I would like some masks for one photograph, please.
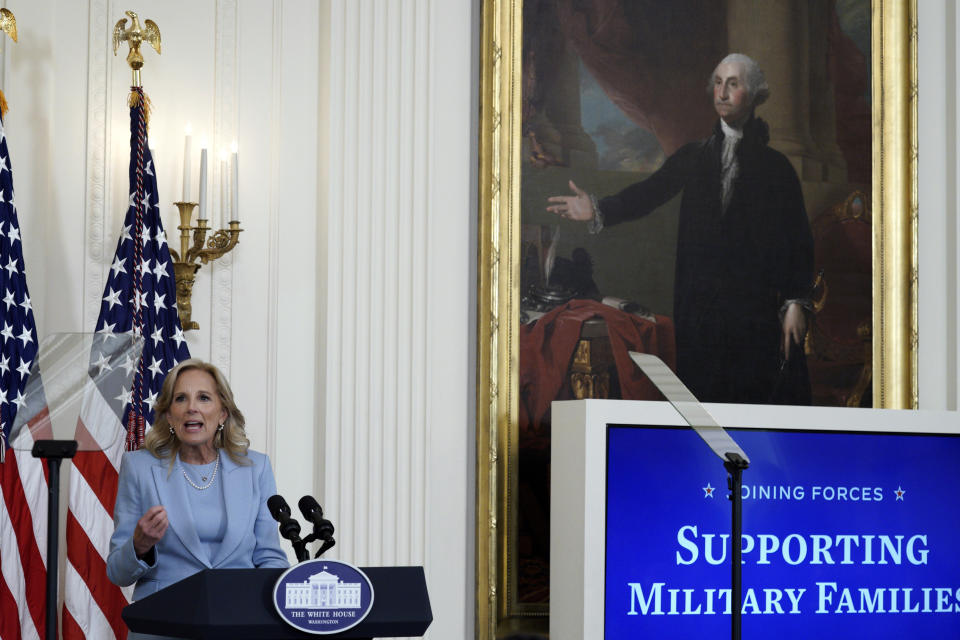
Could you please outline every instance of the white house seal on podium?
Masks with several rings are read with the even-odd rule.
[[[314,634],[334,634],[347,630],[360,623],[371,611],[374,599],[373,587],[367,576],[358,568],[350,564],[337,561],[316,559],[294,565],[280,576],[274,588],[273,599],[275,608],[283,620],[297,629]]]

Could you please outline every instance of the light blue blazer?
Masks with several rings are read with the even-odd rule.
[[[172,473],[168,472],[169,460],[158,459],[145,449],[123,454],[119,476],[119,486],[114,512],[115,530],[112,536],[107,564],[109,580],[121,587],[136,583],[133,598],[138,600],[206,568],[248,568],[259,567],[288,568],[288,560],[280,545],[277,523],[272,519],[266,504],[267,499],[276,493],[275,481],[268,456],[250,449],[247,456],[252,465],[238,465],[223,451],[220,456],[220,476],[216,482],[223,483],[227,523],[224,539],[213,557],[209,557],[198,535],[186,492],[190,489],[181,472],[179,460],[175,461]],[[133,533],[138,521],[150,507],[159,504],[166,508],[170,527],[155,547],[155,562],[152,566],[137,558],[133,545]]]

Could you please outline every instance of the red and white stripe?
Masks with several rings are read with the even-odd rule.
[[[122,608],[130,602],[132,589],[120,589],[107,579],[106,566],[110,539],[114,526],[112,513],[117,492],[120,461],[125,447],[125,432],[116,415],[93,384],[87,386],[76,435],[82,449],[102,448],[102,451],[87,450],[78,452],[73,460],[69,494],[69,508],[66,525],[67,561],[64,578],[64,604],[62,622],[63,640],[125,640],[127,629],[121,617]]]
[[[48,485],[45,468],[42,461],[31,456],[32,439],[25,429],[15,444],[19,450],[7,449],[5,460],[0,467],[0,563],[0,640],[40,640],[45,632],[46,564]]]

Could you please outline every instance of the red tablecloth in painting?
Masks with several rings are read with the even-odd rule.
[[[657,355],[674,370],[676,357],[673,321],[665,316],[656,316],[656,323],[593,300],[573,300],[552,310],[533,323],[521,326],[519,334],[519,433],[522,447],[549,447],[549,419],[550,403],[555,400],[572,398],[566,380],[571,359],[580,337],[583,323],[594,317],[601,317],[606,323],[623,400],[657,400],[663,397],[629,357],[628,352],[635,351]]]

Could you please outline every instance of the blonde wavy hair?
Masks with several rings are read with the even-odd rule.
[[[144,447],[159,459],[169,459],[171,471],[181,446],[180,441],[171,430],[167,415],[172,402],[175,385],[178,378],[184,371],[199,370],[210,374],[214,380],[217,392],[223,407],[227,412],[223,429],[216,432],[213,442],[215,450],[223,449],[236,464],[250,464],[247,454],[250,443],[245,433],[245,418],[236,405],[231,388],[220,370],[214,365],[195,358],[191,358],[180,363],[167,374],[158,398],[154,406],[155,416],[154,425],[146,435]]]

